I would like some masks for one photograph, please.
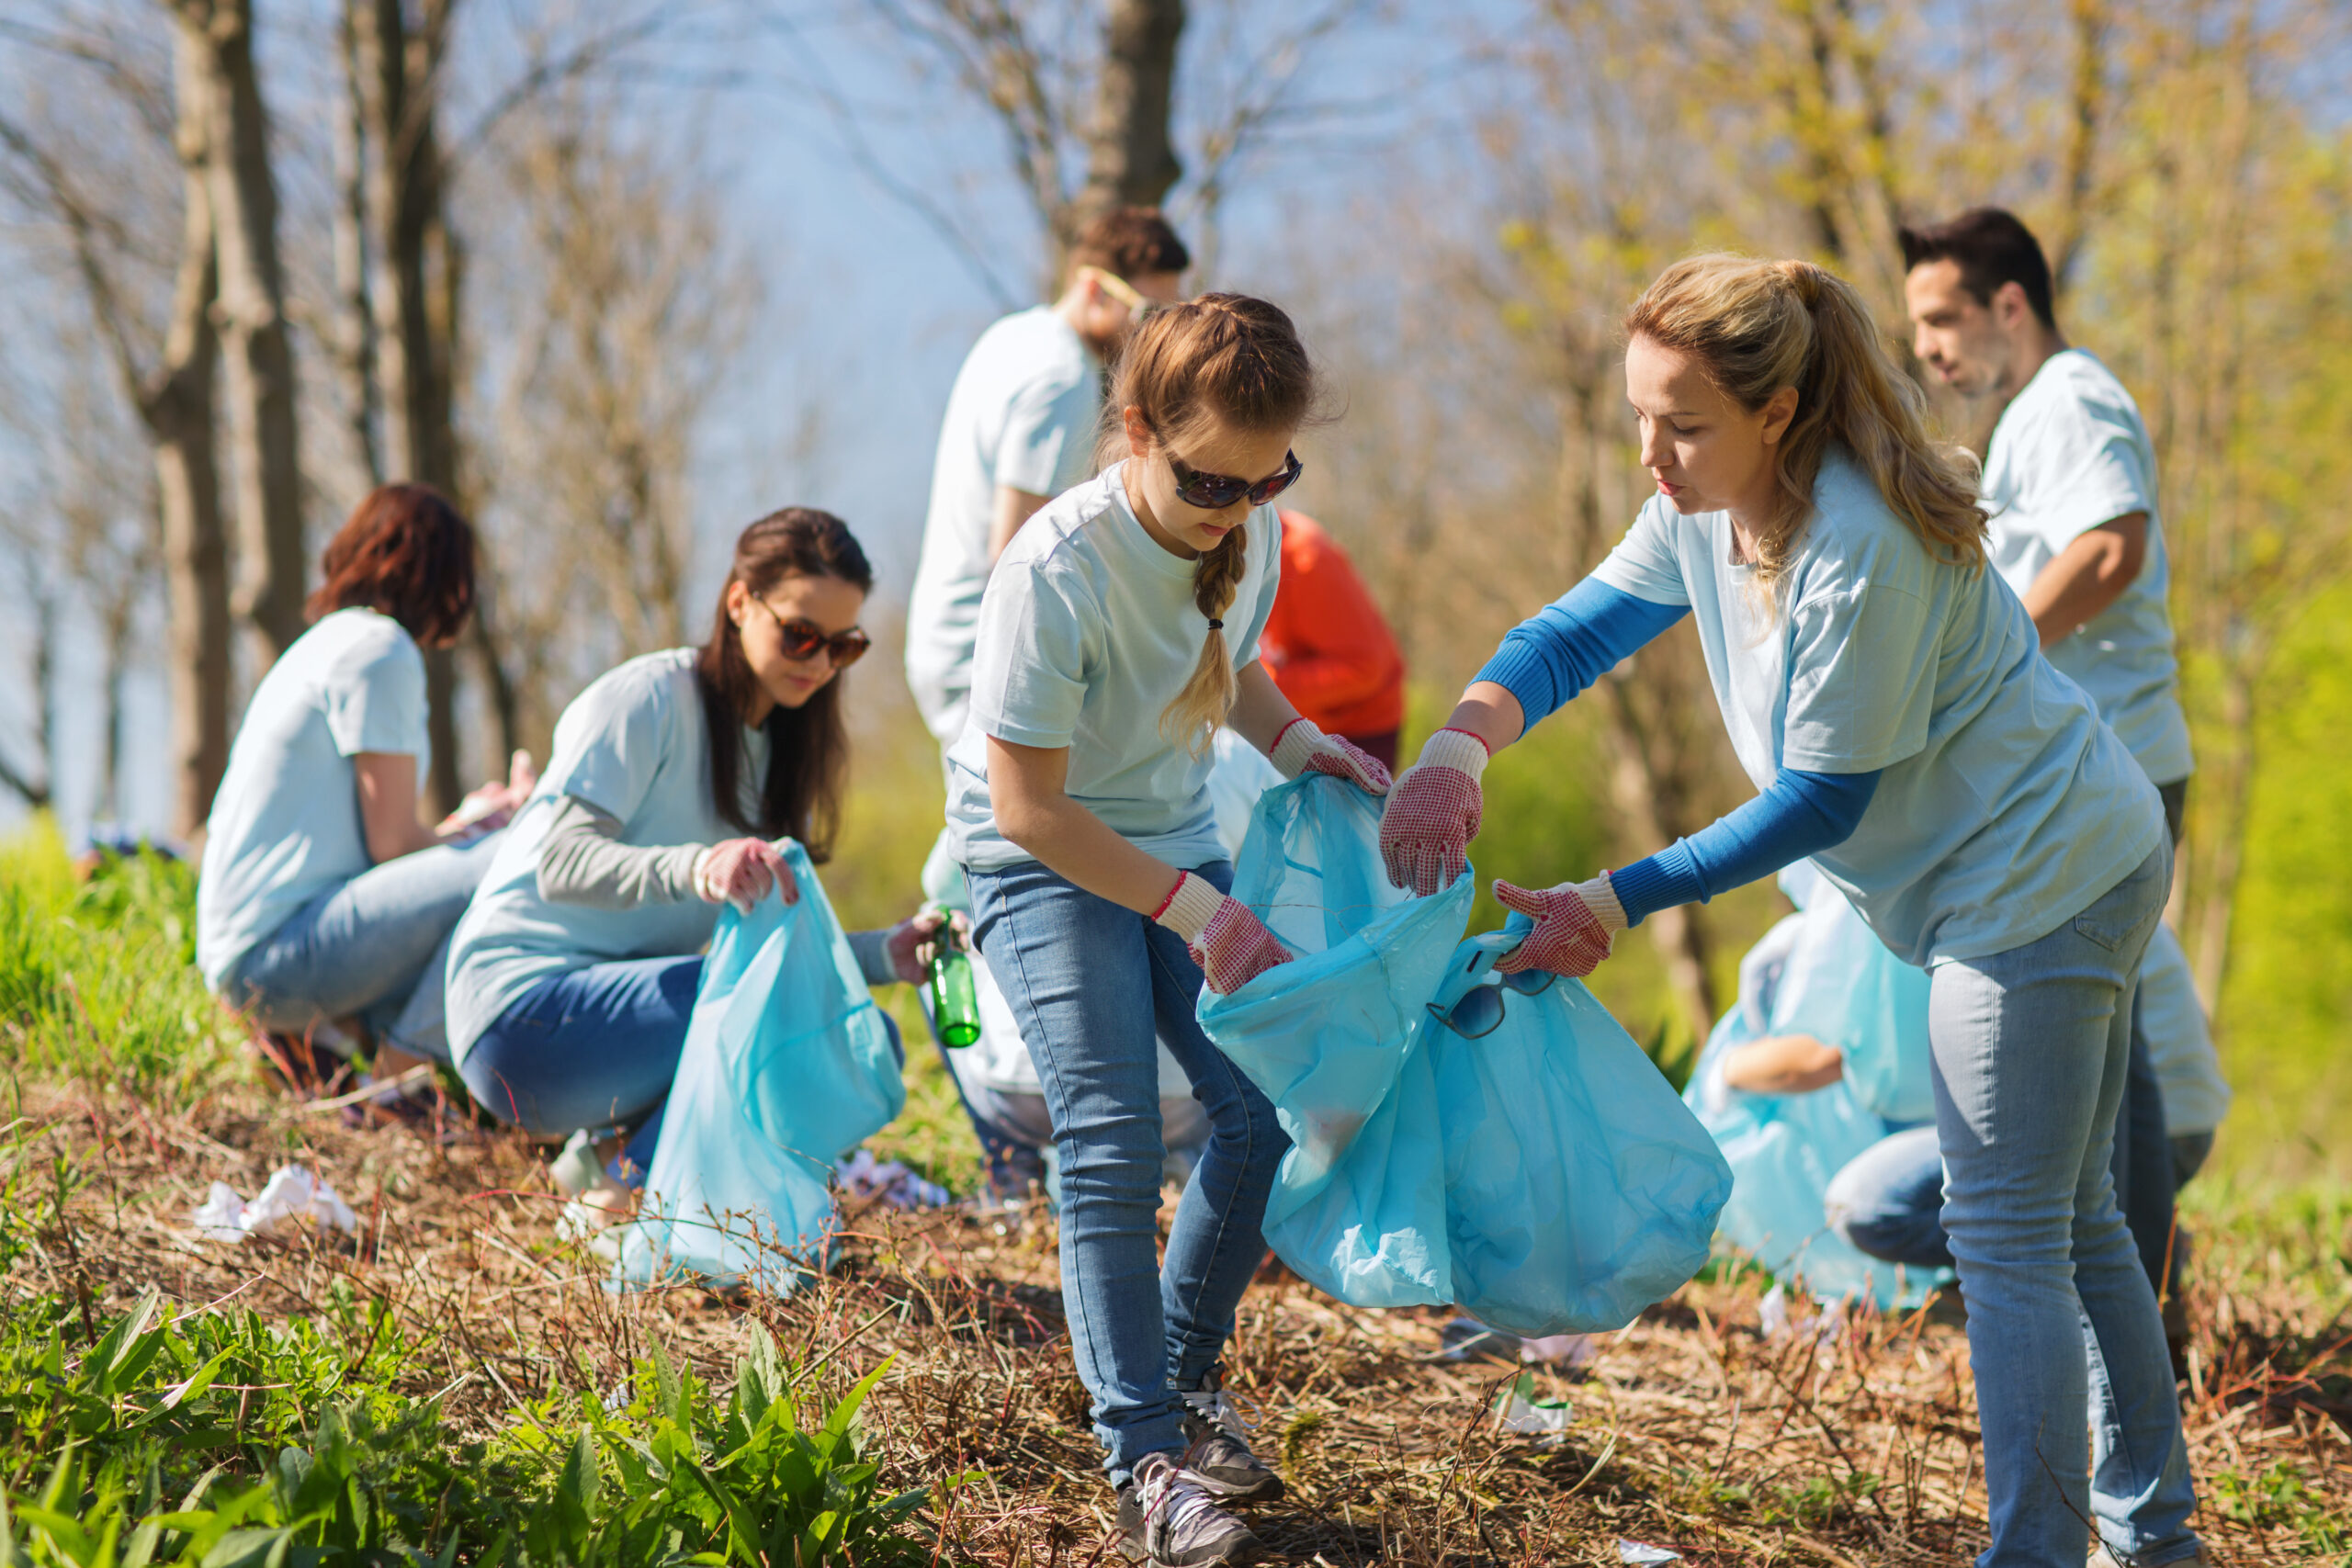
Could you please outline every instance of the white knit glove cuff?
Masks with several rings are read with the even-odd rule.
[[[1604,872],[1589,881],[1575,885],[1575,891],[1592,911],[1605,930],[1613,932],[1628,929],[1628,923],[1608,873]]]
[[[1416,766],[1443,766],[1464,773],[1476,782],[1489,761],[1489,750],[1478,737],[1463,730],[1445,728],[1434,733],[1425,743],[1417,761]]]
[[[1308,761],[1326,739],[1326,735],[1312,720],[1302,717],[1289,724],[1283,731],[1269,759],[1285,779],[1296,779],[1306,768]]]
[[[690,875],[691,885],[697,897],[708,902],[716,903],[720,901],[720,894],[706,881],[705,872],[718,846],[704,846],[693,861]]]
[[[1155,916],[1158,924],[1180,935],[1190,945],[1197,944],[1209,922],[1227,898],[1207,880],[1188,872],[1182,874],[1166,906]]]

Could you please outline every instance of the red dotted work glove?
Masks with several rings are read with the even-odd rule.
[[[1327,734],[1310,720],[1300,716],[1283,728],[1269,758],[1286,779],[1295,779],[1309,770],[1348,781],[1374,797],[1385,795],[1392,786],[1391,775],[1383,764],[1344,738]]]
[[[1185,872],[1154,917],[1155,922],[1179,934],[1185,941],[1189,953],[1201,967],[1209,989],[1220,995],[1229,994],[1261,974],[1294,957],[1246,906],[1217,891],[1205,878]]]
[[[1380,849],[1390,883],[1427,897],[1449,886],[1465,871],[1467,844],[1481,829],[1483,797],[1479,780],[1489,756],[1485,741],[1466,731],[1446,728],[1430,737],[1414,766],[1398,778],[1388,795],[1380,829]]]
[[[1498,879],[1494,886],[1495,896],[1506,908],[1532,918],[1537,922],[1523,942],[1495,964],[1496,972],[1509,974],[1538,969],[1573,977],[1588,976],[1610,953],[1615,931],[1626,929],[1627,921],[1606,873],[1581,884],[1563,884],[1545,890],[1528,890]]]

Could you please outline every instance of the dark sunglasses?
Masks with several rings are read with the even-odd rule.
[[[827,652],[833,669],[846,669],[859,660],[871,646],[871,638],[859,627],[831,634],[804,618],[785,619],[769,604],[753,597],[777,624],[781,637],[783,653],[795,661],[810,660],[821,649]]]
[[[1170,453],[1166,457],[1175,479],[1175,494],[1188,505],[1204,510],[1223,510],[1246,497],[1252,506],[1265,504],[1296,481],[1304,467],[1294,452],[1286,452],[1283,468],[1271,477],[1256,480],[1195,470]]]
[[[1425,1004],[1433,1019],[1466,1040],[1476,1040],[1493,1032],[1503,1021],[1507,999],[1506,991],[1530,997],[1543,994],[1559,976],[1548,971],[1532,970],[1496,976],[1473,987],[1449,1008],[1442,1009],[1435,1002]]]

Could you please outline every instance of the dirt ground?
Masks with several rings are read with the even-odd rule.
[[[1013,1566],[1119,1562],[1107,1539],[1110,1509],[1059,1311],[1053,1220],[1041,1207],[1011,1223],[948,1212],[851,1211],[842,1258],[825,1279],[786,1297],[722,1297],[691,1287],[616,1296],[602,1261],[553,1237],[558,1206],[538,1156],[516,1140],[447,1122],[435,1137],[400,1128],[357,1129],[254,1091],[219,1094],[168,1118],[100,1085],[29,1097],[22,1111],[56,1163],[59,1209],[9,1282],[121,1308],[152,1284],[184,1304],[239,1303],[273,1315],[318,1312],[337,1288],[386,1301],[428,1348],[412,1370],[417,1390],[444,1389],[457,1426],[485,1432],[554,1387],[608,1389],[657,1341],[724,1387],[755,1325],[832,1387],[892,1357],[889,1376],[867,1408],[870,1437],[902,1485],[972,1472],[934,1513],[952,1560]],[[1966,1562],[1983,1544],[1984,1500],[1965,1337],[1948,1310],[1818,1319],[1800,1302],[1788,1332],[1764,1336],[1755,1272],[1694,1284],[1612,1336],[1580,1370],[1533,1369],[1535,1395],[1568,1406],[1557,1436],[1500,1431],[1492,1408],[1518,1366],[1434,1358],[1443,1311],[1375,1313],[1336,1304],[1270,1261],[1242,1310],[1227,1378],[1261,1412],[1253,1445],[1278,1460],[1291,1494],[1252,1519],[1281,1562],[1324,1564],[1622,1563],[1626,1541],[1666,1547],[1695,1564]],[[2340,1281],[2305,1279],[2277,1255],[2243,1260],[2226,1289],[2199,1270],[2186,1400],[2192,1459],[2207,1500],[2199,1522],[2229,1562],[2337,1560],[2352,1483]],[[223,1244],[197,1239],[187,1215],[215,1178],[250,1193],[286,1160],[313,1164],[359,1213],[360,1239]]]

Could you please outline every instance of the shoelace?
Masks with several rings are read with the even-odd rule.
[[[1214,1500],[1176,1464],[1172,1462],[1154,1468],[1150,1475],[1137,1479],[1137,1497],[1147,1529],[1163,1509],[1167,1510],[1162,1534],[1171,1536],[1184,1529],[1203,1513],[1217,1513]]]
[[[1244,1401],[1227,1390],[1221,1389],[1185,1393],[1182,1396],[1188,1408],[1204,1416],[1225,1435],[1247,1446],[1250,1432],[1261,1418],[1261,1407],[1253,1401]]]

